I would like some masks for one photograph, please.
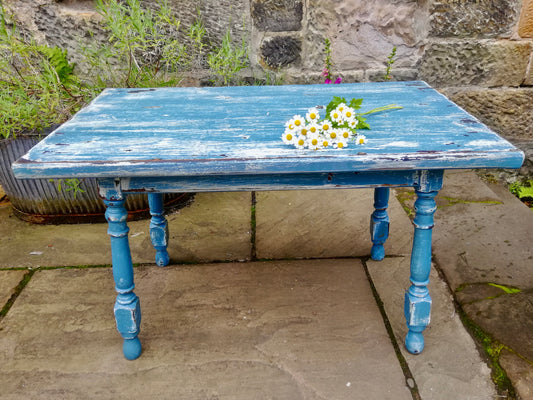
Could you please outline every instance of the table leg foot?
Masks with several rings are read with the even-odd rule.
[[[141,355],[142,349],[141,343],[138,337],[136,337],[132,339],[125,339],[123,343],[123,353],[125,358],[129,360],[135,360]]]
[[[387,210],[390,190],[390,188],[375,188],[374,193],[374,211],[371,216],[370,225],[371,241],[372,239],[373,245],[371,251],[371,257],[373,260],[380,261],[384,259],[385,253],[384,244],[388,237],[389,233],[389,226],[390,222]]]
[[[409,329],[405,342],[406,347],[408,351],[414,354],[418,354],[424,349],[424,340],[422,333],[430,321],[431,304],[432,302],[428,288],[431,265],[432,229],[434,225],[434,214],[436,210],[436,204],[434,198],[438,191],[430,191],[426,192],[416,189],[417,199],[415,203],[415,217],[413,221],[415,228],[411,258],[410,271],[410,276],[411,286],[405,295],[404,312],[407,325]]]
[[[168,239],[169,235],[168,230],[168,224],[166,219],[163,214],[164,210],[163,203],[163,193],[150,193],[148,196],[151,216],[152,216],[150,224],[150,236],[153,246],[156,251],[155,260],[157,265],[161,267],[168,265],[170,261],[169,255],[167,251]]]
[[[117,329],[124,339],[123,350],[124,356],[131,360],[139,357],[141,353],[141,346],[138,336],[140,330],[141,316],[141,312],[139,299],[134,292],[134,275],[128,238],[129,229],[127,225],[127,212],[124,206],[125,198],[123,197],[117,200],[104,200],[107,207],[105,215],[108,222],[108,232],[111,242],[113,274],[117,296],[114,308],[114,312]]]
[[[424,347],[424,338],[422,333],[420,332],[409,331],[406,336],[405,341],[405,346],[408,351],[412,354],[419,354],[423,351]]]

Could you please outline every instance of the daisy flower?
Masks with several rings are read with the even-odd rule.
[[[328,148],[331,144],[331,141],[326,137],[324,137],[319,140],[319,148],[324,148],[324,149]]]
[[[308,126],[306,125],[304,125],[294,130],[300,135],[306,136],[308,132]]]
[[[334,148],[341,149],[342,149],[348,146],[348,141],[342,137],[337,140],[338,141],[334,144]]]
[[[320,140],[317,135],[316,137],[311,137],[309,138],[307,143],[309,148],[315,150],[319,148],[320,144]]]
[[[296,138],[296,132],[287,128],[282,137],[283,142],[287,144],[293,144]]]
[[[353,109],[349,107],[346,107],[342,112],[342,116],[345,121],[350,121],[355,119],[355,113]]]
[[[353,135],[353,133],[351,129],[347,128],[343,128],[339,130],[339,137],[346,140],[350,139]]]
[[[307,143],[307,139],[305,136],[301,135],[299,136],[298,136],[294,142],[295,147],[298,149],[303,149],[306,147]]]
[[[303,117],[299,115],[297,115],[293,117],[293,123],[296,129],[300,129],[301,127],[305,126],[305,121]]]
[[[330,129],[331,131],[332,127],[330,121],[326,120],[323,120],[319,126],[322,131],[322,132],[327,133]]]
[[[366,136],[364,135],[358,134],[356,138],[356,143],[357,145],[361,145],[366,143]]]
[[[332,141],[336,140],[337,138],[340,134],[340,130],[338,129],[332,129],[325,134],[326,138],[331,140]]]
[[[318,135],[319,133],[320,128],[318,124],[316,123],[312,123],[307,126],[307,132],[312,135]]]
[[[347,107],[346,104],[341,102],[341,103],[338,104],[337,109],[341,114],[344,112]]]
[[[296,129],[296,125],[294,123],[294,118],[290,118],[285,124],[285,126],[286,130],[290,130],[292,131]]]
[[[333,122],[342,123],[343,121],[343,115],[341,111],[337,108],[330,112],[330,116]]]
[[[310,108],[307,113],[306,116],[306,120],[309,122],[316,122],[320,120],[320,117],[319,112],[317,108]]]
[[[356,129],[357,126],[359,121],[358,120],[354,118],[355,119],[353,119],[349,121],[348,122],[348,126],[353,129]]]

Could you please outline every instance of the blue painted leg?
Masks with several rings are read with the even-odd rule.
[[[416,189],[417,199],[415,203],[415,213],[414,224],[415,228],[410,268],[411,273],[410,280],[412,284],[405,295],[404,312],[409,330],[406,337],[405,344],[408,351],[414,354],[418,354],[424,349],[424,339],[422,333],[430,321],[431,299],[427,286],[429,283],[429,278],[431,263],[432,229],[434,225],[434,213],[436,210],[436,204],[434,198],[438,191],[433,191],[423,192]]]
[[[133,276],[133,269],[128,238],[129,229],[127,225],[127,212],[124,206],[125,198],[118,200],[104,200],[107,207],[105,215],[109,225],[108,230],[111,242],[113,273],[115,283],[115,287],[118,294],[115,302],[114,311],[117,329],[124,339],[123,348],[123,354],[128,360],[133,360],[139,357],[141,353],[141,344],[138,338],[141,320],[141,315],[139,299],[133,291],[135,286]]]
[[[381,187],[379,188],[375,188],[374,193],[374,207],[375,209],[371,216],[370,229],[373,245],[371,251],[371,259],[378,261],[383,260],[385,256],[384,244],[388,237],[389,233],[389,217],[387,211],[390,189]]]
[[[150,193],[148,196],[151,216],[152,216],[150,224],[150,236],[153,246],[156,251],[155,261],[158,266],[165,266],[169,264],[169,256],[167,251],[168,239],[169,236],[168,231],[168,226],[166,218],[163,215],[163,193]]]

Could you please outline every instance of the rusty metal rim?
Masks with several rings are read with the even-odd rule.
[[[20,210],[11,204],[13,214],[18,218],[26,222],[37,224],[72,224],[95,223],[106,223],[105,213],[91,213],[69,214],[38,214],[28,213]],[[175,195],[165,202],[165,207],[166,213],[180,209],[189,205],[194,199],[194,193],[181,193]],[[135,221],[150,218],[150,211],[148,207],[144,209],[138,209],[128,212],[128,221]]]

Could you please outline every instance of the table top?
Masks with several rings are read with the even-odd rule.
[[[196,88],[106,89],[86,107],[42,141],[12,166],[18,178],[122,177],[137,177],[331,172],[474,168],[519,168],[524,160],[523,153],[423,81],[374,83]],[[328,104],[334,96],[363,99],[362,112],[393,103],[404,108],[369,115],[367,121],[372,129],[359,131],[367,136],[367,143],[362,145],[351,143],[344,149],[300,150],[283,143],[281,137],[285,129],[285,122],[296,114],[305,115],[308,108]]]

